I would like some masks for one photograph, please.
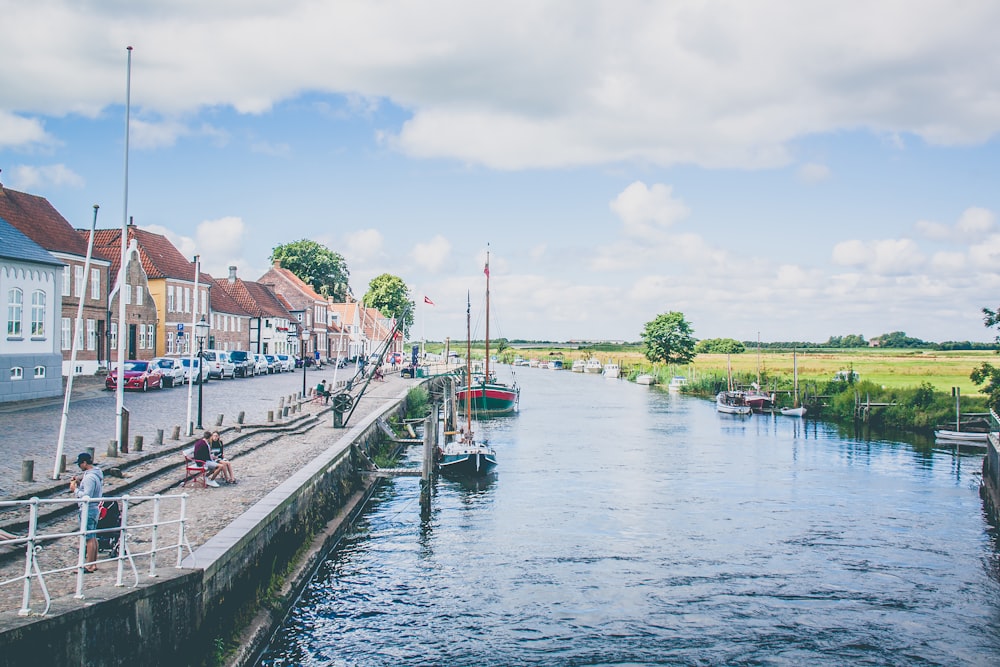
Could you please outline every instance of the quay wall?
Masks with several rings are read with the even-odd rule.
[[[1000,440],[1000,433],[992,432],[988,440],[986,456],[984,457],[981,493],[989,515],[995,526],[1000,526],[1000,448],[998,444]]]
[[[160,568],[157,580],[143,579],[138,588],[102,588],[87,590],[87,604],[56,600],[47,616],[5,617],[0,624],[0,667],[38,663],[54,667],[85,664],[91,667],[138,664],[155,666],[251,664],[319,564],[335,545],[375,489],[378,479],[365,473],[369,448],[384,438],[377,420],[404,413],[407,390],[348,429],[330,429],[330,446],[184,560],[181,568]]]

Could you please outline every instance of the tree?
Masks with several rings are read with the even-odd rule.
[[[683,313],[672,311],[657,316],[653,321],[646,323],[642,338],[646,358],[653,362],[688,364],[695,356],[695,342],[690,325],[684,318]]]
[[[716,338],[702,340],[698,342],[695,348],[695,353],[718,354],[741,354],[745,352],[746,348],[743,343],[731,338]]]
[[[349,273],[345,260],[341,255],[314,241],[307,239],[278,246],[272,249],[271,261],[280,261],[282,268],[288,269],[324,297],[333,296],[335,301],[345,302],[349,289]]]
[[[414,316],[414,302],[410,300],[408,287],[401,278],[384,272],[370,281],[368,289],[363,299],[365,306],[377,308],[383,315],[401,320],[404,338],[408,336],[409,329],[413,322]]]
[[[978,386],[985,384],[984,392],[987,396],[991,408],[1000,410],[1000,369],[984,361],[980,366],[974,369],[970,375],[970,379]],[[983,307],[984,324],[987,328],[1000,327],[1000,310],[994,311]],[[996,336],[995,341],[1000,345],[1000,336]]]

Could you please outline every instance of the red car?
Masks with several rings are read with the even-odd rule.
[[[124,361],[124,375],[125,381],[124,388],[146,391],[150,388],[163,389],[163,376],[158,367],[149,361],[135,360]],[[113,371],[106,377],[106,388],[110,390],[117,390],[117,371]]]

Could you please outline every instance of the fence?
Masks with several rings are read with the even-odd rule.
[[[192,553],[185,531],[187,494],[164,496],[130,496],[72,499],[33,499],[16,501],[0,501],[0,509],[28,515],[25,519],[13,523],[28,526],[24,537],[6,533],[0,544],[4,551],[24,550],[24,564],[22,574],[11,576],[19,568],[4,566],[0,571],[0,589],[21,583],[23,587],[19,615],[25,616],[33,614],[31,607],[33,585],[37,584],[45,601],[45,609],[36,615],[46,615],[50,609],[53,589],[60,595],[72,591],[75,598],[84,599],[85,567],[105,563],[117,563],[116,586],[124,586],[126,563],[131,570],[134,579],[133,588],[141,583],[137,561],[148,557],[148,577],[157,577],[157,553],[175,551],[174,567],[180,567],[185,547]],[[120,523],[107,527],[99,526],[97,531],[87,531],[86,518],[90,504],[102,502],[117,503],[120,510]],[[86,563],[87,533],[97,533],[99,542],[111,543],[106,557],[101,558],[100,545],[96,563]],[[52,522],[43,515],[54,516],[67,511],[59,505],[81,505],[80,517]],[[66,529],[61,532],[38,532],[43,519],[55,531],[62,525]],[[91,587],[101,585],[95,581]]]

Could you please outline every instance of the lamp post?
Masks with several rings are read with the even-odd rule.
[[[302,396],[304,400],[307,394],[306,385],[306,374],[307,362],[308,342],[311,331],[307,328],[302,329],[302,348],[301,352],[303,372],[303,383]]]
[[[210,327],[203,315],[201,319],[195,326],[195,336],[198,342],[199,349],[198,352],[198,365],[199,379],[197,425],[198,430],[203,429],[202,419],[204,374],[202,374],[204,369],[204,361],[202,357],[203,349],[203,345],[209,333]],[[194,368],[192,368],[192,377],[194,372]]]

